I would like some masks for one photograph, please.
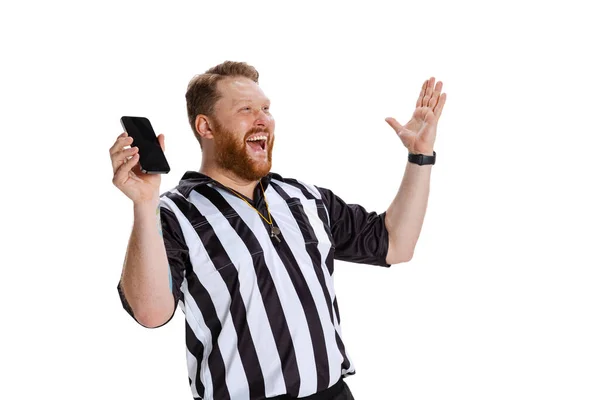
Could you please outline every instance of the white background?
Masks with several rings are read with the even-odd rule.
[[[158,133],[164,133],[172,172],[163,178],[162,192],[176,185],[183,172],[200,168],[201,153],[187,122],[184,93],[190,78],[225,60],[246,61],[260,70],[260,86],[271,99],[277,123],[273,171],[331,189],[347,201],[382,213],[400,186],[407,152],[384,118],[393,115],[403,124],[410,119],[422,82],[432,75],[443,81],[448,98],[439,126],[429,208],[413,261],[388,269],[337,262],[336,284],[346,345],[358,371],[347,381],[357,399],[600,399],[600,289],[598,162],[598,25],[591,1],[411,2],[177,2],[128,1],[110,2],[25,1],[0,7],[2,176],[2,291],[1,368],[0,399],[191,399],[185,359],[184,322],[181,312],[165,327],[150,331],[136,324],[121,307],[116,288],[132,223],[132,205],[113,185],[108,150],[121,130],[119,119],[122,115],[148,116]]]

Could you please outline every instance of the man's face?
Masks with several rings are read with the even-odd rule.
[[[266,175],[271,169],[275,122],[269,110],[270,102],[256,83],[247,78],[237,77],[222,79],[218,84],[217,88],[222,96],[215,105],[215,118],[213,118],[215,158],[220,167],[231,171],[241,178],[252,181],[258,180]]]

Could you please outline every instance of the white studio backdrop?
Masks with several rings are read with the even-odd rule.
[[[191,399],[185,359],[184,320],[180,310],[168,325],[151,331],[136,324],[121,307],[116,288],[132,223],[132,205],[113,185],[108,149],[121,132],[121,115],[145,115],[166,138],[166,154],[173,170],[162,180],[162,192],[176,185],[185,170],[198,170],[202,154],[187,123],[184,94],[190,78],[225,60],[246,61],[260,70],[260,86],[271,99],[277,124],[273,171],[331,189],[347,201],[383,213],[401,184],[407,152],[384,118],[392,116],[404,124],[410,117],[423,80],[435,75],[449,96],[439,126],[428,213],[413,261],[387,269],[337,262],[336,285],[345,341],[358,373],[347,380],[356,399],[600,399],[600,284],[598,165],[598,81],[597,38],[600,34],[591,2],[466,2],[298,2],[134,1],[102,2],[30,1],[0,5],[1,69],[2,193],[3,227],[1,259],[3,271],[0,399]]]

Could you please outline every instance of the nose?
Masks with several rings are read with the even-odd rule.
[[[256,113],[256,117],[254,125],[257,127],[267,128],[269,119],[270,118],[267,113],[263,110],[259,110],[257,114]]]
[[[254,125],[257,127],[259,127],[266,128],[267,124],[265,119],[257,118]]]

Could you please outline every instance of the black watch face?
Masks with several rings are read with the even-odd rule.
[[[426,156],[422,154],[409,154],[409,161],[413,163],[415,163],[419,165],[431,165],[435,164],[436,157],[436,153],[434,151],[433,156]]]

